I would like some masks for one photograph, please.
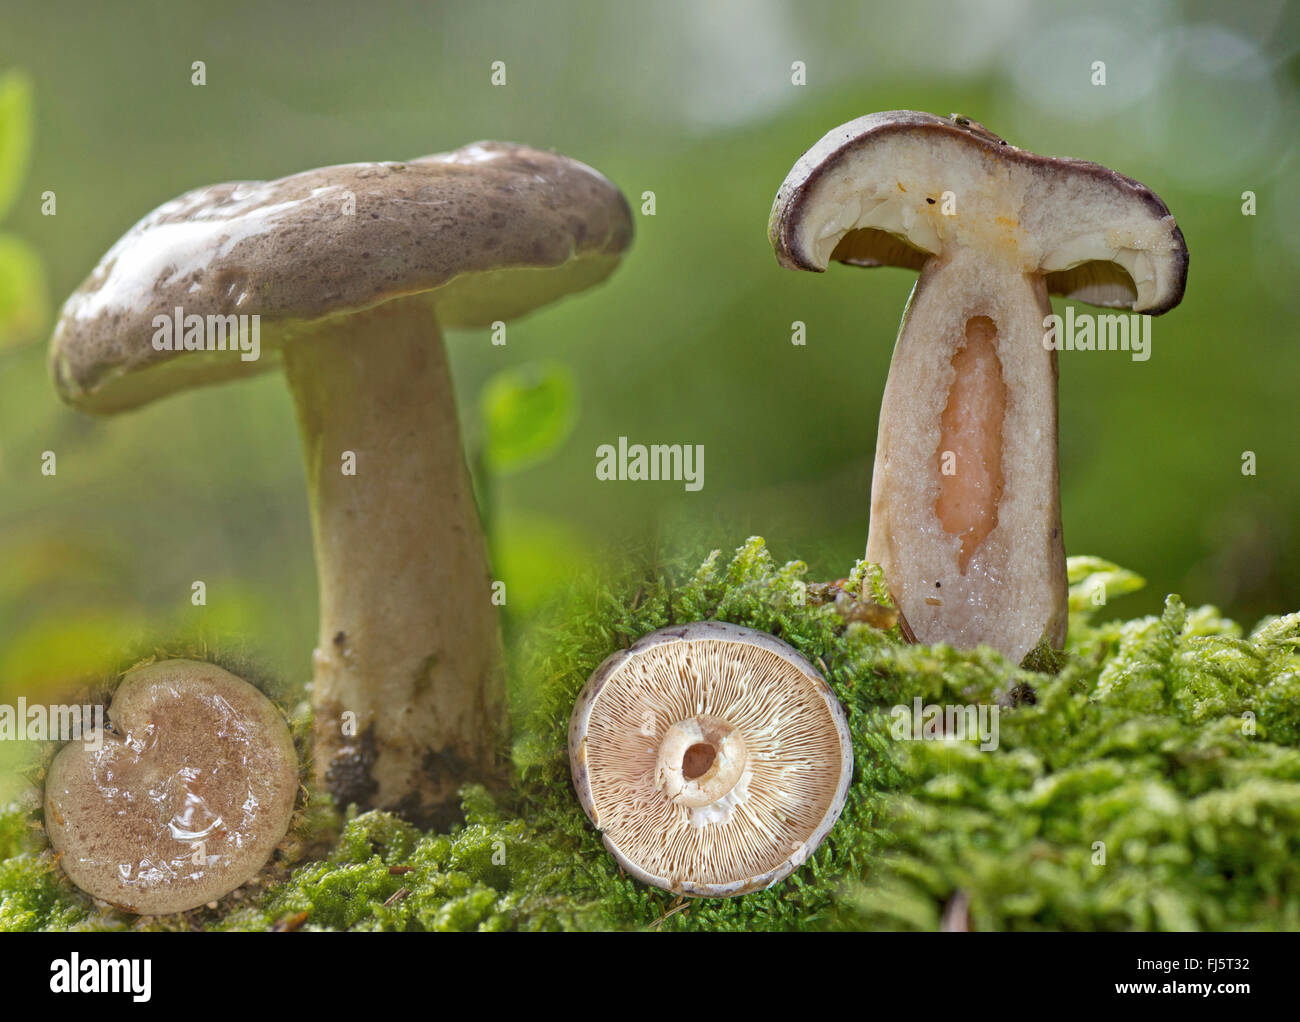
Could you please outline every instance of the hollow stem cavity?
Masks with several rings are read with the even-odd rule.
[[[699,715],[676,722],[670,726],[660,744],[656,765],[656,787],[675,804],[696,809],[714,804],[731,792],[743,775],[748,759],[747,746],[741,733],[726,721],[706,715]]]

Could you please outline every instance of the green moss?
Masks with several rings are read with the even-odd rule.
[[[0,929],[157,926],[392,930],[937,928],[953,905],[952,919],[975,928],[1300,928],[1300,614],[1266,620],[1248,635],[1210,607],[1190,609],[1171,596],[1160,617],[1093,623],[1105,600],[1141,586],[1138,577],[1097,559],[1072,559],[1070,638],[1064,655],[1031,657],[1019,668],[987,648],[968,652],[904,644],[899,635],[842,618],[836,603],[808,599],[804,564],[776,564],[760,540],[750,540],[727,562],[716,552],[694,571],[670,563],[617,590],[587,588],[551,628],[537,628],[516,661],[521,667],[515,790],[498,801],[476,786],[463,791],[465,823],[448,834],[423,834],[383,812],[348,818],[328,857],[289,868],[272,885],[235,895],[219,909],[170,920],[135,921],[95,911],[35,846],[30,815],[0,814]],[[806,865],[772,890],[723,901],[680,899],[622,877],[572,795],[565,749],[568,715],[577,692],[603,657],[659,626],[712,617],[774,632],[818,664],[846,707],[855,750],[855,775],[842,819]],[[903,741],[892,738],[890,709],[919,697],[927,704],[998,704],[998,746],[984,753],[973,740]],[[888,598],[877,568],[859,563],[844,586],[855,597],[883,604]]]
[[[0,809],[0,931],[60,930],[90,930],[124,928],[128,924],[125,916],[113,912],[97,913],[92,900],[70,884],[47,847],[38,813],[33,809],[35,798]]]

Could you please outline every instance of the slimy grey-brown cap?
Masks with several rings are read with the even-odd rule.
[[[1026,272],[1044,275],[1049,292],[1097,305],[1160,314],[1180,303],[1185,285],[1189,255],[1182,235],[1166,204],[1144,184],[1090,161],[1040,155],[1010,144],[969,118],[912,111],[888,111],[864,116],[832,129],[797,161],[777,193],[769,223],[770,240],[783,267],[823,272],[831,261],[866,267],[889,265],[920,271],[925,262],[955,242],[973,247],[1015,248]],[[947,192],[954,208],[944,208]]]
[[[153,211],[122,236],[63,307],[51,344],[51,370],[61,397],[85,411],[107,413],[136,406],[181,388],[252,374],[273,365],[281,341],[301,334],[315,322],[366,309],[397,297],[428,294],[442,327],[476,327],[522,315],[535,307],[600,282],[613,270],[632,237],[631,211],[619,190],[591,167],[558,154],[516,144],[481,141],[450,152],[403,162],[349,164],[315,169],[273,181],[223,183],[191,191]],[[152,342],[155,318],[180,308],[188,316],[260,315],[266,355],[254,362],[229,352],[158,350]]]
[[[129,671],[115,693],[110,713],[113,729],[96,730],[64,746],[52,761],[45,787],[45,825],[64,872],[85,892],[140,915],[186,911],[222,897],[257,875],[288,830],[299,784],[296,753],[287,725],[277,708],[253,686],[213,664],[171,659]]]
[[[805,862],[830,831],[843,809],[853,770],[853,752],[845,714],[824,678],[797,651],[769,634],[729,623],[705,621],[659,629],[608,658],[592,675],[575,704],[568,731],[571,774],[581,804],[612,855],[634,878],[676,893],[706,897],[728,897],[773,886]]]

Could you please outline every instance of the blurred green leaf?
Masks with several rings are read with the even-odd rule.
[[[20,693],[31,699],[43,698],[47,693],[56,693],[87,678],[100,677],[114,670],[122,654],[144,631],[144,623],[140,614],[131,607],[86,607],[51,614],[34,622],[0,653],[0,696],[11,702]]]
[[[553,363],[535,363],[501,372],[488,381],[482,392],[481,407],[486,433],[484,457],[488,468],[499,473],[514,472],[546,459],[562,445],[572,431],[576,416],[576,385],[572,372],[565,366]]]
[[[512,511],[493,529],[492,552],[495,575],[506,583],[507,607],[514,613],[527,615],[572,584],[573,580],[595,569],[591,547],[573,527],[553,517]]]
[[[8,213],[26,172],[32,141],[32,105],[30,80],[23,72],[13,70],[0,77],[0,221]]]
[[[43,264],[35,249],[22,239],[14,235],[0,234],[0,350],[36,339],[42,331],[48,315],[46,282]]]

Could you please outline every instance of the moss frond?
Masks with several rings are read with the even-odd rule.
[[[907,645],[898,633],[842,616],[838,601],[810,601],[806,566],[798,560],[780,564],[757,537],[726,558],[716,551],[699,564],[660,563],[622,585],[586,587],[517,654],[523,691],[514,750],[517,786],[500,800],[475,786],[462,791],[465,822],[448,833],[420,833],[394,816],[374,812],[348,818],[327,857],[282,869],[272,884],[233,895],[219,909],[166,920],[135,920],[98,909],[64,880],[21,808],[0,815],[0,929],[155,928],[438,930],[570,929],[757,930],[940,927],[948,906],[961,897],[976,929],[1295,929],[1300,921],[1300,613],[1267,619],[1248,634],[1211,607],[1188,608],[1171,595],[1160,617],[1094,622],[1107,600],[1141,586],[1139,577],[1099,558],[1072,558],[1070,636],[1065,651],[1012,664],[992,650]],[[855,751],[855,773],[842,818],[808,863],[775,888],[733,899],[685,901],[622,876],[571,793],[566,754],[567,718],[578,691],[603,658],[657,627],[703,619],[727,620],[774,633],[818,665],[846,708]],[[908,741],[895,736],[893,707],[924,704],[996,707],[997,747],[983,752],[977,740]],[[860,562],[840,587],[854,598],[887,605],[889,597],[876,567]]]

